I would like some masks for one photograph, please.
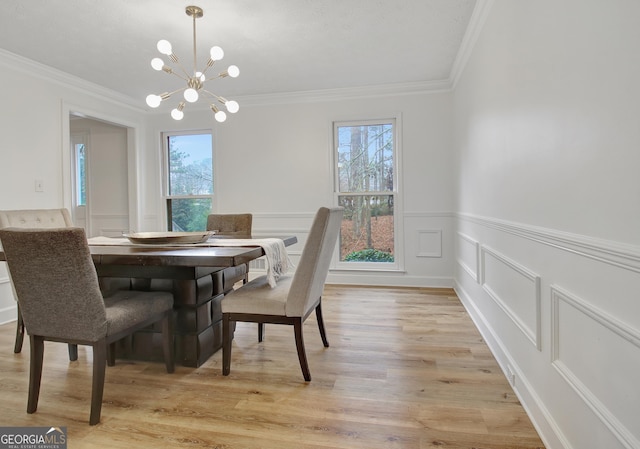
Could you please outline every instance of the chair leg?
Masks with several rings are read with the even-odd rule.
[[[70,361],[76,361],[78,358],[78,348],[77,344],[68,344],[68,348],[69,358]]]
[[[265,332],[265,323],[258,323],[258,341],[261,342],[263,341]]]
[[[294,328],[295,338],[299,361],[304,378],[307,382],[311,380],[310,370],[309,369],[304,345],[303,332],[303,318],[301,317],[296,319],[294,323]]]
[[[329,343],[327,339],[323,318],[321,306],[321,300],[316,307],[316,316],[320,333],[323,343],[324,347],[329,347]]]
[[[167,373],[173,373],[175,369],[174,351],[173,332],[173,323],[172,310],[169,310],[165,316],[162,321],[163,348],[163,352]]]
[[[19,304],[17,306],[17,321],[16,336],[14,348],[14,353],[20,353],[23,345],[25,330],[24,324]]]
[[[223,337],[223,344],[222,342],[223,350],[223,363],[222,372],[224,376],[229,375],[230,371],[231,355],[233,332],[231,326],[229,314],[223,314],[223,331],[222,329]]]
[[[28,398],[27,413],[32,414],[37,410],[42,373],[44,349],[44,340],[42,337],[30,335],[30,368],[29,389]]]
[[[104,339],[103,339],[93,344],[93,374],[92,383],[91,404],[91,408],[89,424],[94,425],[98,424],[100,420],[105,378],[107,351],[107,345]]]
[[[116,342],[113,342],[108,345],[107,349],[107,353],[106,357],[108,366],[115,366],[116,352]]]

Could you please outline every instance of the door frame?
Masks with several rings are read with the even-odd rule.
[[[140,177],[138,171],[143,132],[141,123],[129,121],[93,110],[84,106],[72,104],[62,100],[62,128],[61,132],[62,138],[62,192],[63,204],[69,211],[73,211],[73,178],[74,162],[71,156],[71,143],[70,116],[74,115],[85,118],[106,122],[116,126],[126,128],[127,134],[127,160],[129,229],[138,230],[142,221],[142,213],[139,200],[141,189],[139,182]]]

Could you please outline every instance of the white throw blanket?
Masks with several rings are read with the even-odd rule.
[[[216,246],[230,246],[234,247],[249,246],[258,246],[262,247],[265,253],[267,276],[267,280],[270,286],[274,288],[278,279],[288,271],[293,265],[289,258],[283,239],[273,238],[251,239],[217,239],[214,237],[208,240],[209,245]]]

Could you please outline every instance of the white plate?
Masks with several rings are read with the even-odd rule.
[[[213,231],[201,231],[197,232],[144,232],[125,234],[123,236],[133,243],[142,244],[193,244],[206,242],[215,232]]]

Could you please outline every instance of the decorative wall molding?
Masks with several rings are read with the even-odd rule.
[[[129,219],[129,215],[127,214],[91,214],[91,219],[100,220],[127,220]]]
[[[479,274],[480,254],[480,245],[478,241],[465,234],[458,232],[458,240],[459,250],[461,250],[464,245],[471,245],[471,251],[474,254],[472,266],[466,261],[459,257],[457,258],[457,262],[472,278],[476,283],[480,282]],[[459,255],[464,251],[458,251]]]
[[[435,229],[433,230],[417,230],[419,247],[416,257],[437,258],[442,258],[442,229]]]
[[[490,11],[493,4],[493,0],[477,0],[476,4],[465,33],[460,47],[453,64],[449,78],[452,91],[455,88],[472,53],[474,47],[483,28]]]
[[[454,286],[454,281],[452,277],[439,276],[407,276],[405,272],[401,271],[363,271],[351,270],[347,271],[330,269],[327,279],[327,284],[354,285],[410,287],[437,287],[450,288]]]
[[[580,298],[552,284],[551,289],[552,316],[551,337],[551,354],[553,366],[567,383],[571,386],[578,395],[627,449],[632,449],[640,447],[640,439],[620,421],[598,397],[562,359],[560,348],[561,340],[561,317],[560,307],[562,303],[569,305],[576,311],[584,315],[620,338],[632,344],[636,349],[640,350],[640,332]]]
[[[403,215],[406,218],[450,218],[455,217],[455,213],[451,212],[444,211],[424,212],[415,212],[408,211],[410,212],[404,212]]]
[[[457,213],[458,219],[475,223],[537,242],[565,251],[638,273],[640,273],[640,246],[626,245],[607,240],[593,238],[586,236],[558,231],[546,228],[531,226],[499,219],[476,216],[471,214]]]
[[[516,383],[513,387],[514,391],[539,433],[543,438],[547,448],[564,448],[568,449],[572,447],[561,429],[527,377],[527,373],[519,368],[515,359],[508,351],[506,346],[495,331],[493,325],[486,317],[469,294],[457,280],[453,286],[456,293],[501,368],[503,372],[507,377],[507,366],[510,366],[517,376]]]
[[[429,94],[450,91],[452,87],[450,79],[423,82],[411,82],[372,86],[328,89],[307,91],[289,92],[274,94],[248,95],[236,97],[238,101],[245,106],[253,106],[285,104],[331,102],[332,101],[341,101],[365,98],[373,98],[406,95]]]
[[[95,97],[130,109],[136,112],[143,113],[145,112],[144,108],[140,107],[141,103],[137,100],[117,92],[91,82],[29,59],[23,57],[0,48],[0,65],[56,84],[68,89]]]
[[[480,246],[480,282],[483,288],[488,294],[538,350],[541,351],[541,280],[539,275],[485,245]],[[508,269],[505,273],[516,276],[509,278],[502,273],[492,277],[492,273],[488,266],[487,256],[492,258]],[[533,301],[534,309],[531,318],[515,307],[518,301]],[[530,287],[530,292],[522,288],[513,295],[513,291],[508,297],[504,294],[515,288],[510,282],[514,284],[523,279]]]

